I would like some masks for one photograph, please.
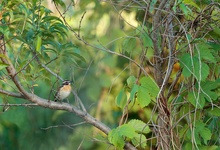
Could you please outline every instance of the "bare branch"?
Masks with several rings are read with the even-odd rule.
[[[8,104],[0,104],[0,106],[4,106],[13,107],[23,106],[25,107],[36,106],[40,106],[38,104],[32,103],[16,104],[12,104],[6,103]]]
[[[81,122],[79,123],[68,125],[64,123],[63,124],[65,125],[57,125],[51,126],[44,128],[40,128],[43,130],[47,130],[53,128],[63,127],[67,127],[71,129],[74,129],[72,127],[78,126],[86,123],[87,122]]]
[[[26,107],[39,106],[38,104],[29,103],[28,105],[28,103],[20,104],[11,104],[8,103],[4,104],[0,104],[0,106],[4,107],[3,108],[3,112],[7,111],[10,107],[20,107],[18,106]]]
[[[18,93],[17,93],[6,91],[1,88],[0,89],[0,93],[4,94],[8,96],[19,98],[24,98],[24,96],[22,94]]]

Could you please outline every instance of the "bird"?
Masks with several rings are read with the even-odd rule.
[[[62,82],[62,86],[58,87],[60,88],[58,89],[56,94],[55,95],[55,100],[53,101],[57,102],[57,100],[61,101],[67,98],[70,94],[72,89],[71,86],[71,81],[67,80],[65,80]]]

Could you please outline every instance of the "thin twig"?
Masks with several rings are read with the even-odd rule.
[[[83,122],[82,122],[74,124],[68,125],[63,122],[64,125],[58,125],[50,126],[45,128],[41,128],[42,130],[46,130],[54,128],[63,127],[67,127],[71,129],[74,129],[71,127],[75,127],[86,123],[85,121]]]
[[[78,35],[80,38],[80,32],[82,21],[86,13],[86,11],[85,11],[82,16],[79,23]]]
[[[0,89],[0,93],[5,94],[5,95],[14,97],[19,98],[24,98],[24,96],[22,94],[18,93],[11,92],[4,90],[1,88]]]
[[[31,103],[17,104],[11,104],[7,103],[5,104],[0,104],[0,106],[4,106],[13,107],[17,107],[21,106],[26,107],[35,106],[39,106],[39,105],[35,103]]]

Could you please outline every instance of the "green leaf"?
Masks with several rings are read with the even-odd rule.
[[[128,125],[132,126],[135,130],[136,132],[141,133],[147,134],[147,133],[151,132],[151,131],[148,125],[142,121],[140,120],[133,119],[129,121],[128,124]]]
[[[203,81],[206,80],[207,76],[208,78],[209,72],[209,66],[206,64],[202,62],[201,65],[201,72],[200,70],[200,66],[199,68],[200,64],[198,61],[195,63],[196,64],[194,65],[198,67],[195,67],[195,75],[196,73],[197,78],[199,78],[199,80],[201,75],[201,80]]]
[[[186,142],[184,146],[183,150],[191,150],[192,148],[192,142]]]
[[[195,94],[194,96],[193,92],[189,92],[188,95],[187,101],[188,100],[195,108],[199,108],[202,109],[204,107],[205,103],[205,98],[203,96],[202,97],[200,93],[199,98],[198,97],[198,92],[197,94],[195,90]]]
[[[152,40],[148,34],[147,30],[148,32],[148,30],[146,26],[139,26],[136,30],[137,34],[140,35],[140,39],[143,43],[144,47],[153,47],[153,43]]]
[[[154,13],[152,12],[156,9],[154,9],[155,6],[154,5],[156,4],[157,0],[151,0],[150,3],[150,10],[149,8],[150,13]]]
[[[220,117],[220,109],[218,108],[211,108],[206,111],[212,116],[215,116]]]
[[[116,102],[115,100],[117,106],[121,108],[122,109],[124,109],[125,105],[126,107],[127,101],[127,97],[125,89],[124,88],[122,89],[121,90],[116,98]]]
[[[126,38],[123,43],[122,46],[123,44],[123,49],[128,52],[130,53],[131,52],[135,50],[136,44],[136,38]]]
[[[212,135],[211,131],[207,128],[205,126],[206,124],[199,120],[196,122],[195,131],[196,140],[197,138],[198,140],[200,136],[201,137],[206,145],[207,145],[207,141],[211,139],[211,135]]]
[[[0,25],[0,33],[4,34],[4,36],[8,37],[10,33],[9,27],[6,25]]]
[[[201,91],[196,90],[199,88],[197,83],[195,86],[195,90],[194,93],[196,94],[193,94],[193,92],[189,92],[188,95],[188,100],[194,107],[199,108],[203,108],[205,106],[205,102],[208,101],[210,102],[213,101],[217,100],[218,96],[216,92],[212,91],[216,89],[217,89],[218,85],[218,81],[203,81],[205,82],[201,82],[200,87],[201,85]]]
[[[34,31],[31,29],[29,29],[25,36],[26,36],[26,41],[31,41],[34,37]]]
[[[134,128],[128,125],[129,124],[125,124],[121,126],[116,128],[116,129],[111,130],[108,135],[108,139],[110,143],[111,143],[115,146],[120,149],[124,149],[123,148],[125,144],[124,138],[126,137],[130,139],[134,138],[135,134],[136,134]]]
[[[86,62],[87,61],[83,58],[85,57],[83,57],[79,54],[72,51],[68,51],[70,52],[66,52],[70,55],[73,55],[74,56],[82,61]]]
[[[180,5],[179,3],[179,7],[183,12],[185,16],[188,16],[189,13],[191,13],[191,11],[185,4],[181,3]]]
[[[144,149],[146,146],[146,140],[147,140],[145,136],[146,135],[141,134],[137,134],[137,132],[134,137],[135,138],[131,138],[133,139],[131,140],[133,145],[136,146],[140,147]]]
[[[154,79],[149,76],[148,77],[144,77],[140,79],[140,83],[142,87],[143,86],[153,99],[157,99],[155,98],[157,97],[159,92],[159,88],[154,80]]]
[[[205,81],[201,83],[202,93],[201,91],[202,96],[206,98],[207,101],[211,102],[213,100],[217,100],[218,97],[217,92],[213,91],[213,90],[217,89],[218,86],[217,81]],[[199,86],[197,85],[196,85],[197,87]]]
[[[109,133],[108,135],[108,139],[110,143],[111,143],[115,146],[121,150],[122,150],[125,144],[125,142],[123,138],[118,131],[118,129],[112,129]]]
[[[129,76],[129,78],[127,80],[127,87],[129,88],[127,88],[130,93],[130,98],[131,102],[133,102],[135,98],[136,94],[138,90],[139,85],[136,84],[136,80],[138,80],[133,76]]]
[[[152,78],[151,79],[148,75],[148,77],[144,77],[140,79],[140,82],[141,86],[139,86],[137,94],[137,101],[140,105],[142,108],[146,106],[148,106],[151,101],[151,99],[155,101],[157,96],[159,92],[159,88]]]
[[[148,106],[151,101],[151,98],[145,87],[141,86],[138,88],[137,97],[137,102],[140,104],[141,108],[145,108],[143,107]]]
[[[134,127],[131,126],[127,124],[124,124],[118,128],[118,131],[122,137],[123,136],[130,138],[130,139],[134,137],[135,135],[135,131]]]
[[[137,92],[139,88],[139,85],[135,84],[132,89],[130,93],[130,98],[131,102],[133,102],[135,98]]]
[[[199,146],[199,150],[219,150],[220,148],[220,147],[219,147],[215,145],[209,146],[205,146],[201,145],[203,146]]]
[[[42,39],[38,34],[36,44],[36,51],[40,53],[41,53],[41,47],[42,43]]]
[[[185,77],[190,77],[190,75],[194,72],[190,72],[192,71],[192,65],[191,56],[188,54],[183,55],[180,59],[180,64],[183,68],[183,71],[182,72]]]
[[[61,0],[53,0],[54,3],[58,4],[63,7],[64,11],[66,8],[66,4]]]
[[[204,127],[200,132],[201,137],[202,137],[205,144],[207,145],[207,141],[211,139],[212,134],[210,130],[209,129]]]
[[[217,28],[213,28],[215,29],[213,30],[208,34],[210,35],[214,38],[219,39],[220,37],[220,28],[216,27]],[[218,48],[218,50],[219,50],[219,49]]]
[[[55,16],[46,16],[42,18],[42,22],[54,22],[59,21],[57,22],[63,23],[61,19]]]
[[[141,36],[141,38],[143,41],[144,48],[145,47],[153,47],[153,43],[152,40],[147,33],[143,33]]]
[[[188,77],[192,75],[198,80],[205,80],[207,77],[209,73],[209,69],[208,65],[200,61],[199,61],[198,57],[195,56],[191,58],[190,54],[187,54],[183,55],[180,59],[180,63],[183,68],[183,72],[182,72],[185,77]]]
[[[4,58],[10,61],[10,60],[6,55],[2,54],[0,54],[0,58]]]
[[[182,126],[179,132],[179,137],[182,138],[184,137],[186,132],[188,131],[189,127],[186,123],[184,126]]]
[[[207,81],[209,80],[202,82],[201,85],[202,89],[206,91],[210,90],[209,91],[216,89],[218,86],[218,81],[217,80],[215,81]]]
[[[216,61],[214,57],[211,52],[211,46],[205,43],[199,43],[197,47],[200,54],[200,56],[201,58],[209,61],[213,63],[216,63]]]
[[[184,4],[193,6],[194,7],[198,9],[198,11],[200,11],[200,7],[194,2],[191,0],[183,0]]]
[[[202,139],[203,141],[207,146],[207,141],[211,139],[212,134],[210,130],[206,127],[205,128],[206,124],[204,123],[200,120],[197,121],[196,121],[194,129],[194,132],[192,133],[192,132],[191,130],[188,130],[187,135],[188,139],[191,139],[192,137],[192,135],[193,134],[195,135],[193,135],[195,139],[196,144],[198,145],[202,145]]]
[[[151,100],[155,101],[157,96],[159,92],[159,88],[155,82],[152,78],[148,76],[149,77],[144,77],[140,79],[140,82],[141,86],[139,86],[137,94],[137,100],[140,105],[142,108],[146,106],[148,106],[151,101]]]
[[[127,86],[130,88],[132,88],[134,85],[136,81],[136,78],[133,76],[129,76],[129,78],[127,80]]]
[[[10,65],[4,63],[0,63],[0,70],[1,70],[7,67],[8,66]]]

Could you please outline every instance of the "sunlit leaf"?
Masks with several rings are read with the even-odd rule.
[[[141,87],[142,85],[151,96],[152,98],[156,99],[156,96],[157,98],[159,92],[159,88],[154,79],[149,76],[146,77],[146,76],[140,79],[140,81]]]
[[[111,143],[115,146],[120,149],[124,149],[123,148],[125,144],[124,138],[126,137],[131,139],[134,138],[135,134],[136,134],[134,128],[128,125],[129,124],[125,124],[121,126],[120,126],[115,129],[111,130],[108,135],[108,139],[110,143]]]
[[[151,131],[148,125],[142,121],[141,120],[133,119],[129,121],[128,124],[128,125],[132,126],[135,130],[136,132],[141,133],[147,134],[147,133],[151,132]]]
[[[134,85],[136,81],[136,78],[133,76],[129,76],[129,78],[127,80],[127,86],[130,88],[132,88]]]
[[[152,78],[148,76],[149,77],[144,77],[140,79],[140,83],[141,85],[139,87],[137,94],[137,101],[140,105],[142,108],[148,105],[151,101],[151,100],[155,101],[157,96],[158,96],[159,90],[159,88],[155,82]]]
[[[147,140],[145,136],[146,135],[136,133],[134,137],[135,138],[131,138],[133,139],[131,140],[134,146],[136,146],[140,147],[144,149],[146,146],[147,145],[145,141]]]
[[[189,5],[190,5],[196,8],[200,11],[200,8],[194,1],[190,0],[183,0],[184,4]]]
[[[122,109],[124,109],[125,105],[126,107],[127,101],[127,96],[124,88],[122,89],[121,90],[116,98],[115,103],[116,101],[116,105]]]
[[[119,131],[118,133],[118,129],[114,129],[110,131],[108,135],[108,139],[110,143],[111,143],[115,146],[120,150],[122,150],[125,144],[125,142],[123,138],[120,133]]]
[[[8,66],[10,66],[8,64],[0,63],[0,70],[1,70],[7,67]]]
[[[42,39],[38,34],[36,44],[36,51],[40,53],[41,53],[41,47],[42,43]]]
[[[147,90],[144,86],[140,86],[138,89],[137,96],[137,101],[140,105],[142,108],[149,105],[151,101],[151,96],[149,94]]]
[[[117,128],[119,133],[120,133],[121,136],[127,137],[131,139],[132,138],[135,136],[135,131],[134,127],[131,126],[127,124],[125,124],[123,125],[118,128]]]
[[[66,7],[65,3],[61,0],[53,0],[54,3],[58,4],[63,7],[64,11],[66,8]]]

